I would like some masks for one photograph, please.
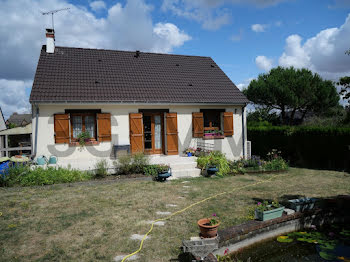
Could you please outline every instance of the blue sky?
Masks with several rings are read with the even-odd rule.
[[[250,80],[278,65],[285,66],[306,67],[326,78],[336,81],[339,77],[350,74],[350,57],[344,54],[345,50],[350,48],[350,0],[181,0],[99,0],[95,1],[71,0],[0,0],[0,22],[2,26],[0,30],[0,90],[4,95],[0,97],[0,104],[7,118],[12,111],[24,112],[30,109],[28,100],[41,45],[45,44],[44,29],[52,24],[50,17],[41,15],[40,11],[69,7],[70,11],[64,11],[55,15],[56,44],[64,46],[146,51],[179,54],[209,56],[213,58],[236,85],[240,88],[246,87]]]

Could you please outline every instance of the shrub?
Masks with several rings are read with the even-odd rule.
[[[272,147],[282,151],[282,155],[292,166],[308,168],[322,169],[345,170],[350,171],[350,161],[348,161],[350,155],[349,144],[350,128],[320,127],[305,126],[295,127],[282,126],[278,127],[257,128],[253,127],[248,128],[248,137],[251,142],[254,153],[263,156],[267,154]]]
[[[169,166],[167,165],[148,165],[144,167],[143,172],[146,175],[152,176],[156,176],[161,172],[165,172],[169,170]]]
[[[201,156],[197,158],[197,166],[203,170],[208,166],[214,166],[218,167],[219,171],[217,173],[218,176],[224,176],[228,174],[230,170],[230,168],[229,163],[224,154],[223,154],[219,151],[214,151],[212,152],[211,152],[207,155]]]
[[[149,164],[149,160],[147,156],[146,156],[142,153],[138,153],[134,155],[133,154],[132,166],[133,172],[136,173],[143,173],[144,167],[148,165]]]
[[[143,172],[145,175],[150,176],[157,176],[158,174],[158,169],[159,171],[158,165],[147,165],[149,166],[145,166]]]
[[[28,166],[22,166],[18,165],[10,168],[8,174],[3,178],[6,186],[13,186],[18,185],[23,186],[44,185],[48,185],[60,183],[67,183],[88,180],[92,178],[92,174],[85,171],[81,171],[73,169],[58,167],[59,168],[49,167],[45,169],[41,167],[37,167],[34,169],[32,169]]]
[[[117,170],[117,173],[124,174],[130,174],[132,169],[132,159],[131,155],[123,155],[119,157],[118,162],[115,161],[114,164]]]
[[[131,155],[124,155],[119,157],[118,162],[114,162],[114,164],[117,170],[117,173],[122,174],[126,174],[143,173],[144,171],[144,167],[148,166],[149,165],[149,161],[147,156],[146,156],[142,153],[137,153],[139,154]]]
[[[103,159],[101,160],[99,160],[95,165],[95,176],[99,178],[102,178],[107,176],[108,174],[108,164],[107,160]]]

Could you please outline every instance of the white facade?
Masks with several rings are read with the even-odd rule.
[[[0,131],[3,130],[7,129],[6,128],[6,126],[3,114],[1,108],[0,109]]]
[[[215,150],[220,150],[230,159],[237,159],[243,156],[243,133],[245,141],[247,140],[246,128],[242,129],[242,106],[202,105],[154,105],[100,104],[89,104],[84,105],[80,104],[75,105],[71,104],[39,104],[38,130],[36,135],[36,115],[33,113],[33,137],[33,146],[37,145],[37,156],[45,155],[46,156],[55,155],[62,159],[77,161],[80,159],[95,161],[99,158],[105,158],[109,159],[113,158],[113,145],[130,145],[129,126],[129,113],[138,113],[140,109],[167,109],[171,112],[177,113],[179,154],[181,155],[186,148],[191,147],[197,147],[197,145],[205,143]],[[55,144],[54,135],[54,114],[62,113],[70,109],[100,109],[102,113],[111,113],[111,122],[112,142],[102,142],[98,145],[94,145],[82,147],[73,147],[66,144]],[[216,139],[204,140],[201,138],[192,138],[192,112],[200,112],[200,109],[225,109],[226,112],[234,112],[233,116],[234,136],[221,139]],[[244,127],[246,127],[246,116],[243,110]],[[34,141],[37,135],[37,143]]]

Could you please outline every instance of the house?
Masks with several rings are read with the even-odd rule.
[[[24,127],[32,122],[32,114],[19,114],[16,112],[14,112],[6,121],[6,126],[9,127]]]
[[[114,158],[116,149],[126,149],[133,153],[142,152],[146,154],[169,155],[182,155],[184,150],[189,147],[198,147],[222,151],[229,159],[236,159],[246,155],[246,119],[245,108],[248,100],[210,57],[151,53],[64,47],[54,46],[54,30],[46,29],[47,44],[42,47],[30,97],[33,110],[34,155],[56,155],[61,159],[94,161],[98,158]],[[90,138],[84,147],[79,146],[78,137],[84,131],[89,133]],[[219,133],[214,136],[208,133]]]
[[[5,120],[3,114],[1,107],[0,108],[0,131],[5,130],[6,128]]]

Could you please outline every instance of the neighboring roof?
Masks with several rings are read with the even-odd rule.
[[[250,102],[210,57],[161,54],[140,52],[136,58],[136,52],[60,47],[55,47],[55,54],[47,54],[43,45],[40,56],[30,98],[30,102],[88,102],[143,103],[209,103],[232,104],[243,104]]]
[[[3,115],[1,107],[0,108],[0,131],[3,130],[7,129],[6,128],[5,120]]]
[[[32,132],[32,124],[29,124],[23,127],[17,127],[0,131],[0,135],[14,135],[31,134]]]
[[[11,123],[15,124],[17,127],[22,126],[28,125],[28,124],[32,122],[32,115],[30,114],[23,114],[13,113],[10,117],[6,122],[7,126],[8,125]]]

